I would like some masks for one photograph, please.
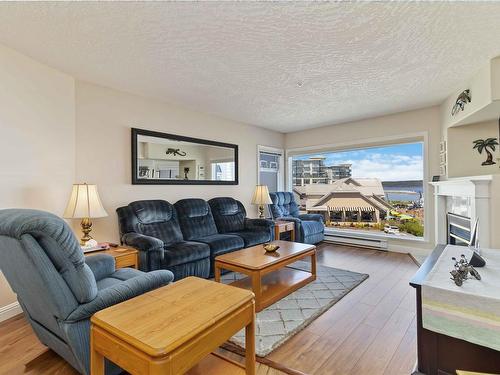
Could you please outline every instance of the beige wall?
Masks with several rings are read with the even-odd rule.
[[[496,146],[496,151],[492,152],[493,156],[493,160],[496,164],[489,166],[482,166],[481,163],[485,161],[487,157],[486,151],[479,155],[477,150],[473,149],[473,141],[478,139],[495,138],[499,139],[499,127],[497,119],[489,122],[478,123],[462,126],[447,128],[448,148],[447,152],[448,162],[448,177],[458,177],[491,174],[496,174],[500,173],[499,163],[500,161],[500,150]]]
[[[438,106],[424,109],[411,111],[375,118],[291,133],[286,134],[285,141],[287,150],[297,148],[326,145],[335,145],[348,148],[355,144],[371,143],[377,139],[381,139],[380,143],[385,143],[384,138],[391,137],[404,137],[415,133],[426,132],[428,140],[427,152],[428,156],[428,182],[431,176],[439,174],[439,142],[441,138],[440,112]],[[390,240],[390,249],[403,252],[406,247],[426,250],[434,248],[434,221],[433,216],[434,208],[432,192],[427,184],[426,214],[429,218],[427,225],[428,243],[409,241]],[[426,184],[424,180],[424,189]]]
[[[34,208],[46,210],[61,215],[64,209],[75,174],[75,130],[74,79],[0,45],[0,127],[2,136],[0,138],[0,161],[2,159],[0,193],[0,208]],[[0,308],[15,301],[15,297],[0,272]]]
[[[119,237],[115,209],[132,201],[142,199],[163,199],[173,202],[183,198],[196,197],[207,199],[217,196],[231,196],[242,201],[251,216],[256,216],[256,209],[250,203],[253,190],[257,180],[257,144],[283,148],[284,142],[283,134],[188,110],[182,107],[82,82],[76,82],[76,95],[77,155],[76,160],[77,180],[97,184],[104,205],[110,216],[94,222],[94,237],[99,241],[118,241]],[[230,143],[239,144],[239,186],[181,186],[171,185],[153,186],[131,185],[131,150],[130,139],[131,127],[140,128]]]
[[[463,86],[450,95],[441,105],[441,121],[443,129],[445,129],[465,119],[470,116],[478,113],[492,101],[491,88],[491,66],[489,62],[483,66],[474,76],[470,77],[468,81],[464,82]],[[458,112],[454,117],[451,113],[452,109],[455,104],[457,98],[464,89],[469,89],[471,96],[471,102],[466,104],[463,111]]]

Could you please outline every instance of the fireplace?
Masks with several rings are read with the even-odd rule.
[[[472,229],[471,218],[453,213],[449,212],[447,214],[447,244],[463,246],[467,246],[470,244],[471,232]]]
[[[472,224],[478,219],[481,229],[479,235],[479,239],[482,247],[490,248],[492,230],[490,184],[494,178],[490,175],[481,176],[453,178],[446,181],[429,182],[434,187],[435,211],[435,221],[436,219],[435,232],[436,240],[437,244],[446,244],[469,245]]]

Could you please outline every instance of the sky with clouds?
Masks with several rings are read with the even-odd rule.
[[[419,180],[423,180],[423,143],[416,143],[393,145],[381,147],[367,148],[357,150],[337,152],[333,152],[303,156],[297,157],[301,159],[306,159],[313,156],[322,156],[326,157],[325,164],[330,165],[347,163],[352,164],[352,177],[365,178],[371,177],[378,178],[383,181],[396,181]]]

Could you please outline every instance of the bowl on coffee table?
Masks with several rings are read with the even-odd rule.
[[[275,244],[269,243],[267,243],[263,245],[265,251],[269,253],[273,253],[277,251],[280,247],[280,246]]]

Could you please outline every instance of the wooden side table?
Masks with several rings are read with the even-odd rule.
[[[189,277],[100,311],[91,317],[91,375],[104,375],[104,359],[107,358],[129,373],[136,375],[152,374],[157,375],[205,374],[209,373],[220,374],[255,375],[255,306],[253,292],[195,277]],[[243,328],[245,328],[246,344],[246,367],[242,366],[210,353]],[[216,372],[200,371],[208,361],[211,371],[215,365]]]
[[[295,240],[295,224],[294,222],[286,221],[281,221],[277,220],[274,225],[275,231],[275,240],[280,240],[280,237],[281,233],[290,232],[290,239],[293,243]]]
[[[139,268],[138,250],[131,248],[122,246],[118,246],[107,250],[95,251],[84,255],[89,256],[99,254],[107,254],[113,256],[115,260],[115,265],[116,269],[122,268],[129,267],[137,269]]]

